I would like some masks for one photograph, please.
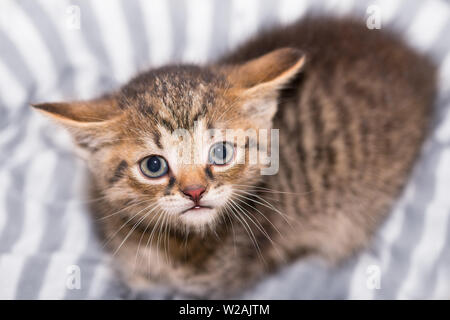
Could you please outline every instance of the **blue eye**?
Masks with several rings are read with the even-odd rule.
[[[224,165],[228,163],[233,159],[234,151],[234,146],[227,142],[219,142],[211,146],[209,153],[209,161],[211,164],[220,165]]]
[[[168,165],[165,159],[159,156],[154,155],[144,158],[140,163],[140,167],[141,171],[146,177],[153,178],[158,178],[167,174],[168,170]]]

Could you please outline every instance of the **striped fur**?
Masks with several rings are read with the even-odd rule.
[[[268,31],[252,39],[215,64],[205,67],[190,65],[167,66],[140,74],[114,94],[92,102],[69,104],[41,104],[35,106],[64,124],[74,135],[76,141],[89,152],[88,160],[94,179],[94,194],[106,197],[93,206],[93,212],[101,218],[100,228],[121,265],[121,272],[132,286],[147,288],[151,283],[167,284],[179,291],[196,296],[227,296],[289,260],[307,255],[319,255],[334,263],[347,258],[366,246],[404,184],[424,138],[435,92],[435,69],[426,58],[414,53],[388,32],[368,31],[365,26],[351,20],[315,17],[305,19],[293,25]],[[261,164],[246,163],[222,169],[208,164],[175,165],[170,157],[179,142],[170,137],[179,128],[187,129],[194,137],[208,129],[217,129],[215,135],[226,129],[266,129],[271,127],[280,130],[280,169],[278,174],[264,177],[258,174]],[[184,189],[198,185],[205,186],[205,198],[215,192],[221,200],[220,205],[213,205],[208,217],[196,218],[195,213],[173,212],[172,203],[184,197]],[[139,159],[152,154],[165,155],[171,171],[162,178],[146,181],[136,173]],[[248,151],[249,139],[243,139],[244,145],[235,144],[237,149]]]

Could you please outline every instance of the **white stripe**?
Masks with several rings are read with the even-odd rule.
[[[287,24],[292,22],[296,20],[305,14],[310,3],[310,2],[306,1],[290,0],[281,0],[279,3],[279,13],[278,11],[279,19],[282,24]]]
[[[436,286],[433,296],[436,299],[450,300],[450,265],[448,265],[442,264],[437,271]],[[448,247],[447,250],[449,250]]]
[[[107,2],[94,1],[90,2],[98,22],[102,41],[103,41],[105,50],[111,59],[114,77],[121,83],[124,83],[137,71],[132,62],[133,60],[131,40],[130,40],[126,31],[125,18],[119,3],[118,0],[111,0]]]
[[[1,99],[5,104],[4,106],[12,113],[16,110],[21,106],[26,103],[26,93],[23,87],[11,73],[9,69],[8,69],[0,58],[0,93]]]
[[[373,299],[376,288],[374,288],[368,285],[368,276],[371,276],[368,273],[370,266],[378,266],[381,271],[380,263],[377,258],[367,252],[360,255],[352,276],[350,283],[350,290],[349,294],[348,299],[357,299],[366,300]]]
[[[17,289],[17,284],[20,279],[21,275],[24,265],[25,261],[24,257],[8,254],[0,255],[0,299],[11,300],[15,298]]]
[[[450,180],[450,150],[445,150],[442,155],[436,169],[436,184],[434,197],[423,214],[425,218],[424,231],[420,240],[413,253],[408,274],[403,285],[398,293],[398,298],[409,298],[415,294],[417,295],[424,294],[420,292],[421,282],[429,277],[429,273],[443,249],[445,245],[446,234],[446,230],[449,217],[450,198],[448,192],[448,183]]]
[[[9,0],[2,0],[2,10],[7,11],[11,18],[9,25],[5,25],[5,22],[0,20],[0,26],[7,34],[14,43],[16,47],[24,57],[32,72],[39,81],[38,89],[42,93],[51,88],[56,83],[58,74],[54,64],[42,39],[41,36],[27,16],[21,9],[17,8],[17,4],[13,1]]]
[[[149,43],[150,47],[151,61],[153,66],[159,66],[163,64],[168,63],[173,50],[172,45],[172,41],[173,33],[168,4],[168,1],[164,0],[151,0],[149,1],[141,1],[142,11],[145,25],[150,39]]]
[[[248,0],[244,1],[240,0],[232,0],[231,12],[231,16],[229,44],[229,48],[233,48],[244,40],[247,39],[257,31],[258,23],[258,17],[257,15],[259,2],[256,0]]]
[[[334,15],[343,15],[351,11],[354,5],[354,0],[341,1],[339,0],[328,0],[325,5],[325,10]]]
[[[49,264],[46,269],[44,279],[42,283],[38,297],[38,299],[63,299],[66,291],[66,285],[69,275],[67,271],[69,266],[76,264],[76,256],[70,255],[52,254],[49,260]]]
[[[373,5],[375,5],[379,7],[381,11],[381,18],[382,28],[385,23],[388,23],[392,21],[397,15],[399,8],[405,8],[404,4],[405,0],[378,0],[373,3]],[[372,6],[372,3],[367,4]]]
[[[213,3],[211,0],[190,0],[187,6],[187,36],[186,43],[187,45],[182,59],[187,62],[198,63],[203,63],[207,61],[212,29]]]
[[[407,37],[415,47],[421,50],[428,49],[437,39],[441,31],[450,18],[450,10],[449,5],[437,0],[430,0],[425,2],[424,1],[413,22],[409,28],[406,34]]]

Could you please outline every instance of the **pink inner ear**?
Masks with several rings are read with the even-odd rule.
[[[261,84],[275,81],[281,85],[289,80],[294,75],[301,70],[304,64],[305,56],[301,50],[290,48],[283,48],[274,51],[252,60],[236,68],[231,76],[233,82],[244,88],[250,88]]]
[[[120,110],[118,107],[116,99],[112,97],[108,97],[106,98],[101,98],[89,101],[66,102],[60,103],[50,103],[32,104],[33,107],[46,113],[59,120],[68,120],[82,123],[95,122],[100,122],[112,119],[114,117],[120,114]]]

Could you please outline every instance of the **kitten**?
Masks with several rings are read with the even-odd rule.
[[[332,262],[338,262],[366,246],[404,184],[424,139],[435,93],[435,69],[428,59],[415,53],[389,32],[369,29],[350,19],[310,17],[286,27],[280,27],[261,33],[215,63],[206,66],[182,65],[165,66],[140,74],[116,92],[92,101],[38,104],[34,107],[55,119],[71,132],[77,145],[84,153],[92,178],[93,209],[106,242],[128,283],[135,288],[150,288],[154,285],[164,285],[189,295],[200,297],[226,297],[249,285],[267,272],[294,259],[308,255],[318,255]],[[254,151],[269,154],[270,163],[250,161],[249,155]],[[227,141],[226,129],[234,129],[237,134]],[[270,166],[275,169],[270,174],[262,174]]]

